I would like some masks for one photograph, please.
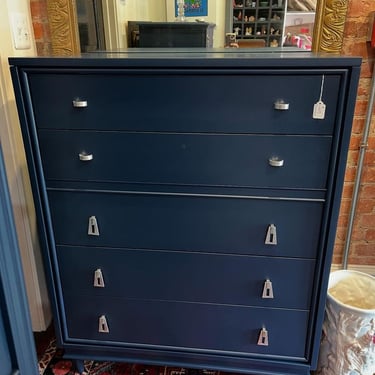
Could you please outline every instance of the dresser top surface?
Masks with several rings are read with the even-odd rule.
[[[138,48],[107,52],[99,52],[74,56],[50,57],[9,57],[10,65],[22,67],[35,67],[58,68],[70,67],[79,68],[94,68],[109,67],[118,68],[141,67],[199,67],[214,68],[227,67],[250,68],[312,68],[317,67],[336,68],[359,67],[361,63],[361,57],[352,57],[329,54],[320,54],[277,48],[265,51],[261,49],[217,49],[197,48],[193,50],[179,48],[169,49],[159,49],[151,48],[142,49]]]

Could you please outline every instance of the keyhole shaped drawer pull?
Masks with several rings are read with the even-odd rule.
[[[270,157],[268,161],[270,166],[275,167],[282,167],[284,164],[284,160],[282,159],[277,158],[279,157]]]
[[[82,100],[78,98],[74,100],[73,99],[72,105],[73,103],[73,107],[78,108],[84,108],[88,106],[88,102],[86,100]]]
[[[284,110],[289,110],[289,103],[284,102],[284,100],[277,100],[274,104],[274,109],[277,110],[286,111]]]
[[[277,229],[275,225],[274,224],[270,224],[267,229],[266,237],[265,240],[265,244],[268,245],[277,245]]]
[[[96,269],[94,273],[94,287],[100,288],[104,288],[105,286],[105,284],[103,274],[101,269]]]
[[[100,235],[99,230],[98,224],[97,220],[95,216],[91,216],[89,217],[88,228],[88,235],[93,236],[98,236]]]
[[[84,152],[80,152],[82,153],[79,153],[79,158],[80,160],[85,162],[93,160],[93,154],[88,154]]]
[[[269,345],[268,338],[268,330],[267,332],[266,328],[262,328],[259,335],[257,345],[262,346],[267,346]]]
[[[274,298],[273,291],[272,283],[268,278],[264,283],[263,291],[262,296],[263,299],[272,299]]]
[[[109,327],[105,315],[101,315],[99,318],[99,327],[98,331],[101,333],[109,333]]]

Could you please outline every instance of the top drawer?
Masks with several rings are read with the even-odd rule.
[[[132,70],[119,73],[79,73],[60,71],[49,73],[30,73],[29,80],[37,127],[42,128],[150,131],[252,133],[307,134],[332,134],[337,110],[341,76],[337,73],[326,75],[320,72],[297,74],[292,75],[286,71],[269,71],[263,74],[255,71],[230,71],[204,72],[186,70],[182,71]],[[326,105],[325,119],[313,119],[313,105],[319,100],[322,88],[322,99]],[[283,105],[281,109],[275,109],[275,103],[281,100],[290,106]]]

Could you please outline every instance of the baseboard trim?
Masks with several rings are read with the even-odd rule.
[[[375,265],[348,265],[348,270],[354,270],[360,272],[361,272],[375,276]],[[331,267],[331,272],[336,271],[342,269],[342,265],[340,264],[333,264]]]

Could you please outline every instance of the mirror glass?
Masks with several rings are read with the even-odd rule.
[[[307,50],[311,49],[314,22],[317,0],[76,0],[77,18],[81,52],[89,52],[97,50],[116,50],[131,47],[212,47],[216,48],[231,47],[274,47],[283,46],[294,47],[298,50]]]

